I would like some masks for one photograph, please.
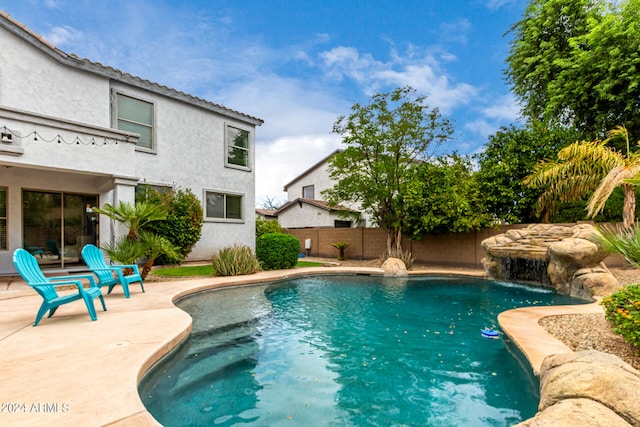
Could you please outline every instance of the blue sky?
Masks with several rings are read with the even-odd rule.
[[[333,124],[339,115],[348,115],[354,102],[365,103],[374,93],[408,85],[427,97],[427,103],[455,122],[454,140],[441,150],[471,154],[481,151],[489,135],[518,119],[519,109],[504,79],[505,60],[509,49],[508,29],[521,18],[528,2],[521,0],[176,0],[0,0],[0,8],[65,51],[192,94],[260,118],[266,122],[256,132],[256,202],[259,206],[267,197],[285,200],[284,185],[340,145],[339,136],[331,133]]]

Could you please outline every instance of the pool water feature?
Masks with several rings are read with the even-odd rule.
[[[509,426],[535,415],[538,403],[538,382],[529,367],[503,334],[498,340],[484,338],[481,331],[486,328],[498,330],[497,315],[503,311],[520,306],[570,304],[584,302],[544,289],[472,278],[438,277],[383,278],[378,276],[315,276],[262,285],[199,293],[183,299],[176,304],[194,317],[194,327],[189,340],[146,375],[140,386],[140,394],[149,412],[164,426],[276,426],[280,425],[339,426],[439,425],[446,426]]]

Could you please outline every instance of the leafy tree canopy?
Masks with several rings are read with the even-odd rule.
[[[168,253],[157,258],[159,264],[180,263],[190,253],[193,247],[201,238],[203,223],[203,209],[200,201],[190,189],[172,189],[168,191],[159,191],[149,188],[138,196],[146,202],[162,208],[166,213],[166,218],[149,223],[143,227],[143,229],[164,237],[171,243],[177,247],[176,256],[170,256]]]
[[[494,223],[493,216],[487,212],[484,206],[484,199],[477,181],[474,175],[470,158],[454,154],[438,158],[431,162],[426,162],[413,169],[413,179],[407,185],[404,195],[404,203],[407,213],[403,227],[411,239],[421,239],[426,233],[451,232],[464,232],[488,227]]]
[[[493,215],[496,221],[506,223],[523,223],[536,222],[538,217],[536,213],[536,202],[542,190],[529,187],[523,181],[533,170],[535,165],[545,159],[555,159],[558,151],[579,138],[579,132],[556,126],[535,122],[521,128],[513,126],[501,129],[490,137],[484,151],[475,156],[479,166],[477,177],[478,183],[487,211]],[[585,215],[581,212],[579,220]]]
[[[336,183],[334,187],[322,192],[324,198],[332,205],[339,205],[345,202],[359,202],[363,210],[370,214],[379,226],[387,231],[387,250],[389,254],[401,252],[400,239],[405,212],[403,205],[402,196],[409,182],[415,178],[411,171],[420,161],[428,159],[438,146],[451,138],[453,127],[449,120],[441,116],[438,109],[429,107],[424,96],[419,96],[413,88],[407,87],[396,89],[388,93],[377,93],[367,105],[356,104],[352,106],[351,113],[348,117],[339,117],[333,128],[333,132],[341,135],[345,149],[329,159],[329,176]]]
[[[524,115],[532,120],[552,121],[581,130],[583,139],[588,140],[603,137],[606,131],[620,125],[626,126],[631,135],[640,135],[640,110],[638,103],[640,96],[640,36],[640,0],[625,0],[618,2],[603,0],[531,0],[522,19],[512,27],[513,36],[506,74],[514,92],[522,102]]]

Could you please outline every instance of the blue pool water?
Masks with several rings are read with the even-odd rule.
[[[570,304],[585,302],[543,289],[471,278],[427,277],[393,279],[371,276],[316,276],[263,285],[200,293],[181,300],[178,305],[194,317],[194,327],[190,339],[143,378],[139,392],[149,412],[165,426],[509,426],[535,415],[538,399],[538,382],[522,357],[503,334],[498,340],[482,337],[482,328],[499,330],[496,319],[500,312],[520,306]]]

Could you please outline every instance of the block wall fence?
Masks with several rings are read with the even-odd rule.
[[[413,241],[403,235],[402,248],[411,252],[417,263],[438,266],[451,266],[469,268],[483,268],[481,261],[485,254],[480,243],[487,238],[514,229],[526,228],[529,224],[519,224],[469,232],[459,233],[434,234],[425,236],[422,240]],[[337,258],[338,250],[331,246],[335,242],[345,241],[350,245],[345,251],[346,258],[353,260],[372,260],[380,258],[386,250],[386,233],[378,228],[307,228],[303,229],[288,229],[284,231],[294,236],[300,241],[300,252],[312,257]],[[610,256],[604,261],[608,266],[621,265],[626,263],[620,256]],[[305,248],[306,240],[310,240],[310,250]],[[574,225],[572,224],[557,224],[561,225]]]

